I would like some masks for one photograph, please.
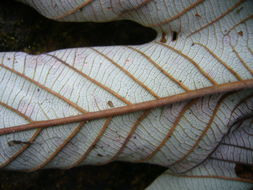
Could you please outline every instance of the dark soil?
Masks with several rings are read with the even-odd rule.
[[[33,54],[68,48],[79,47],[113,45],[126,45],[141,44],[150,41],[155,38],[156,33],[153,29],[145,28],[139,24],[128,21],[122,21],[107,23],[66,23],[53,21],[45,18],[40,15],[33,9],[20,3],[9,0],[0,0],[0,51],[22,51]]]
[[[29,173],[20,173],[8,171],[0,171],[0,189],[3,190],[72,190],[142,190],[155,179],[158,175],[162,173],[165,169],[161,167],[145,164],[138,164],[122,163],[117,162],[102,166],[89,166],[79,167],[68,170],[43,170],[35,172]]]

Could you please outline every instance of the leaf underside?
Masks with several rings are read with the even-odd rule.
[[[165,189],[169,180],[173,189],[205,189],[230,188],[238,189],[249,188],[252,181],[236,177],[234,170],[235,164],[240,163],[253,166],[253,133],[252,129],[253,99],[253,28],[252,1],[240,0],[223,1],[213,0],[177,1],[171,0],[161,1],[155,0],[121,1],[70,1],[37,1],[23,0],[47,17],[64,21],[94,21],[98,22],[122,19],[129,19],[154,28],[159,32],[155,40],[147,44],[136,46],[122,46],[66,49],[34,56],[18,52],[0,53],[0,167],[7,169],[32,171],[43,168],[68,168],[85,164],[103,164],[116,160],[151,163],[165,166],[170,169],[154,182],[150,189]]]

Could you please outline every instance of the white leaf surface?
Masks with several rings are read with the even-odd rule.
[[[251,189],[252,185],[250,180],[239,178],[238,177],[235,172],[235,168],[236,164],[241,163],[252,165],[253,141],[252,131],[253,121],[252,117],[245,120],[241,120],[233,125],[230,129],[230,131],[220,142],[218,147],[204,163],[197,167],[189,171],[182,174],[177,174],[169,169],[165,172],[152,183],[147,189],[163,189],[161,190],[170,189],[176,190],[179,189],[205,189],[209,190],[216,189],[225,189],[238,190]]]
[[[22,0],[26,3],[34,7],[45,16],[62,21],[104,21],[122,19],[130,19],[158,30],[158,36],[154,41],[143,45],[66,49],[34,56],[18,52],[0,53],[0,168],[31,171],[42,168],[67,168],[84,164],[102,164],[117,160],[158,164],[171,168],[169,172],[198,176],[226,176],[232,180],[235,176],[232,169],[235,163],[252,164],[252,121],[253,99],[253,40],[252,1],[240,0],[220,1],[216,0],[180,1],[169,0],[109,1],[54,1],[50,0],[40,1]],[[230,182],[219,178],[217,183],[211,178],[192,179],[187,177],[176,177],[165,173],[150,188],[165,188],[168,179],[172,179],[173,189],[185,187],[187,183],[191,183],[190,189],[202,189],[210,183],[209,189],[233,186],[241,189],[249,186],[249,183]]]
[[[173,174],[168,170],[154,181],[146,190],[153,190],[151,189],[160,190],[179,190],[183,189],[188,190],[214,190],[218,189],[231,190],[251,190],[252,184],[248,181],[237,177],[233,170],[234,170],[235,164],[228,163],[220,161],[209,161],[202,164],[202,165],[183,175],[177,175]]]

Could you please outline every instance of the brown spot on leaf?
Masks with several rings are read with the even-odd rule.
[[[160,42],[162,43],[166,43],[167,41],[166,37],[166,33],[164,32],[162,32],[162,36]]]
[[[113,101],[108,101],[107,104],[109,107],[113,108],[114,106],[115,105],[111,102]]]
[[[241,30],[240,32],[239,30],[238,35],[243,36],[243,32]]]
[[[201,15],[198,13],[196,13],[195,16],[199,18],[201,18]]]

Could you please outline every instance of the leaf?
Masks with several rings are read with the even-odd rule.
[[[241,190],[250,189],[252,186],[251,181],[246,179],[238,178],[234,172],[233,173],[234,168],[234,164],[224,162],[220,161],[208,161],[207,163],[203,163],[200,167],[196,168],[189,172],[183,175],[177,175],[173,174],[169,171],[164,172],[164,174],[156,179],[146,190],[153,189],[162,190],[166,189],[171,189],[176,190],[185,189],[189,190],[194,189],[199,190],[206,189],[204,190],[222,189]],[[169,184],[169,188],[168,187]]]
[[[238,123],[247,123],[252,116],[253,104],[252,96],[253,79],[252,0],[226,1],[168,1],[118,1],[50,1],[35,1],[23,0],[45,15],[61,21],[105,21],[119,19],[130,19],[147,26],[154,27],[158,32],[157,38],[152,42],[138,46],[122,46],[66,49],[35,56],[17,52],[0,53],[0,124],[0,166],[9,169],[33,171],[42,168],[67,168],[85,164],[102,164],[117,160],[158,164],[171,168],[170,172],[188,175],[212,175],[236,177],[231,168],[236,162],[253,165],[251,137]],[[164,175],[158,181],[165,180],[176,177]],[[253,125],[250,124],[247,130],[251,131]],[[249,185],[240,183],[241,188]],[[224,166],[218,171],[214,170],[220,166]],[[189,181],[184,178],[182,184]]]
[[[248,164],[252,163],[253,155],[252,157],[253,149],[253,144],[252,127],[253,121],[251,116],[251,118],[244,120],[238,122],[232,126],[230,131],[227,136],[225,136],[219,144],[218,148],[211,155],[207,161],[206,161],[198,167],[191,170],[183,174],[176,174],[169,169],[165,172],[152,183],[147,189],[167,189],[169,183],[170,189],[229,189],[233,190],[246,189],[250,189],[252,185],[250,180],[241,178],[238,178],[235,172],[235,165],[239,163],[244,163]]]

